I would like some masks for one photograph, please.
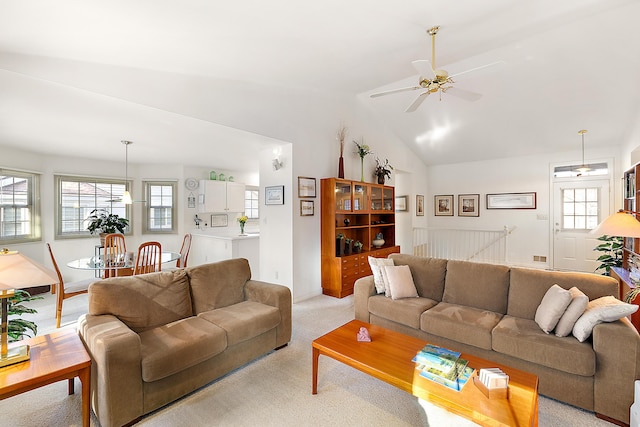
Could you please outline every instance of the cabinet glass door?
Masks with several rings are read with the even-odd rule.
[[[353,211],[362,211],[367,210],[367,203],[366,205],[367,197],[367,190],[368,186],[361,184],[353,184]]]
[[[392,188],[385,188],[387,187],[383,188],[383,210],[388,211],[393,211],[394,209],[394,197],[393,193],[394,193]]]
[[[377,211],[378,210],[383,210],[383,190],[381,186],[372,185],[370,188],[371,194],[371,210]]]
[[[352,211],[351,201],[352,203],[351,183],[349,182],[335,182],[336,208],[337,211]]]

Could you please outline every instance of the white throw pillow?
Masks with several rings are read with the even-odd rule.
[[[571,334],[575,323],[584,312],[589,302],[589,298],[581,291],[576,287],[572,287],[569,291],[572,296],[571,302],[558,322],[555,328],[555,335],[559,337],[565,337]]]
[[[405,298],[418,297],[418,295],[409,266],[405,265],[399,266],[383,266],[382,269],[388,280],[388,286],[391,298],[395,300]]]
[[[381,266],[393,266],[394,264],[393,260],[388,258],[376,258],[368,255],[368,261],[371,268],[374,279],[375,288],[378,294],[386,292],[386,286],[381,270]]]
[[[537,309],[534,320],[545,333],[550,333],[554,328],[570,303],[572,298],[571,293],[558,285],[554,284],[549,288]]]
[[[589,302],[585,311],[581,317],[576,322],[573,328],[573,334],[580,342],[584,342],[591,334],[594,327],[598,324],[604,322],[611,322],[630,315],[638,310],[638,306],[626,303],[619,300],[612,296],[605,296]]]

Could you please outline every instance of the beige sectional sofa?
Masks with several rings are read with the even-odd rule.
[[[580,343],[574,336],[560,337],[543,332],[534,319],[536,311],[548,289],[556,284],[565,289],[577,287],[591,300],[608,295],[618,296],[617,282],[609,277],[585,273],[556,272],[459,261],[450,261],[399,254],[389,256],[396,265],[408,265],[419,297],[415,298],[394,299],[376,293],[373,276],[362,278],[355,283],[355,318],[429,341],[435,344],[464,352],[532,373],[539,377],[539,392],[544,395],[629,424],[629,409],[633,401],[634,381],[640,378],[640,335],[626,318],[596,325],[590,338]]]
[[[92,358],[92,406],[102,426],[107,427],[125,425],[158,408],[183,396],[262,355],[287,344],[291,337],[291,293],[287,287],[253,280],[247,259],[233,259],[172,271],[106,279],[93,283],[89,288],[89,313],[79,318],[79,332]]]

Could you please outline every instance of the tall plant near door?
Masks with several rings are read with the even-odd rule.
[[[596,268],[596,272],[601,271],[601,275],[610,275],[610,271],[611,267],[621,267],[623,260],[623,251],[624,239],[623,237],[603,235],[596,240],[603,241],[593,250],[595,251],[604,252],[596,259],[601,264]]]

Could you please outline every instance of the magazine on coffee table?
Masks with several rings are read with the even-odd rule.
[[[460,358],[460,353],[444,348],[428,344],[412,359],[416,363],[416,367],[420,372],[421,376],[457,391],[460,391],[472,375],[475,369],[468,367],[468,361]]]

